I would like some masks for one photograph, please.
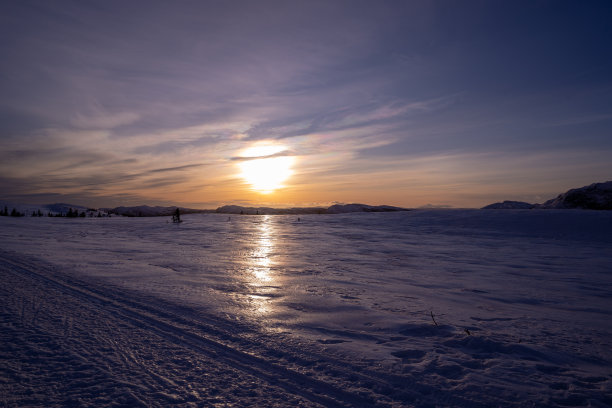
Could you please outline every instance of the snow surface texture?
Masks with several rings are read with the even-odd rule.
[[[480,407],[571,406],[606,407],[612,405],[612,212],[575,211],[467,210],[423,210],[407,212],[328,215],[269,216],[187,215],[179,226],[163,218],[0,218],[0,303],[0,393],[6,406],[356,406]]]

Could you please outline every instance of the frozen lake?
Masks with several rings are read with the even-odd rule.
[[[134,297],[151,311],[160,307],[184,318],[216,327],[215,341],[319,380],[324,384],[364,397],[364,403],[326,391],[316,392],[347,406],[365,404],[387,406],[610,406],[612,371],[612,212],[545,210],[420,210],[397,213],[366,213],[338,215],[270,216],[186,215],[181,225],[168,223],[168,218],[0,218],[3,267],[9,275],[23,269],[24,279],[36,279],[40,270],[52,277],[57,270],[62,284],[72,277],[84,288],[98,288],[104,296]],[[388,383],[388,390],[343,374],[343,370],[363,373]],[[261,400],[257,395],[231,401],[221,396],[218,403],[250,404]],[[329,401],[301,395],[313,404],[330,405]],[[28,290],[22,281],[21,303],[22,310]],[[300,359],[318,361],[301,367]],[[201,401],[209,401],[210,394],[200,393]],[[285,388],[282,393],[295,394],[297,390]]]

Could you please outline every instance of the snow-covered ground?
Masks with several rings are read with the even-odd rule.
[[[0,280],[0,393],[6,406],[167,406],[459,406],[470,407],[579,406],[606,407],[612,405],[612,212],[565,210],[421,210],[408,212],[291,216],[186,215],[182,224],[168,223],[168,218],[0,218]]]

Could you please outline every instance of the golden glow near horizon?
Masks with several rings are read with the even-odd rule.
[[[239,165],[241,172],[241,176],[246,182],[250,184],[253,190],[262,194],[269,194],[280,188],[284,187],[283,183],[294,173],[291,168],[296,158],[290,156],[276,155],[287,150],[286,146],[282,145],[268,144],[252,146],[241,153],[241,157],[245,158]]]

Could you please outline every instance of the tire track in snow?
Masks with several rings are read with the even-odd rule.
[[[163,316],[157,315],[153,309],[142,311],[135,309],[129,302],[86,286],[83,282],[67,281],[55,276],[50,277],[36,271],[44,268],[7,258],[4,254],[0,254],[0,261],[8,272],[18,274],[53,287],[84,302],[104,307],[105,311],[124,321],[155,334],[176,345],[181,346],[214,359],[235,369],[254,376],[282,389],[291,394],[298,395],[311,401],[329,407],[338,407],[357,406],[364,407],[381,405],[370,399],[342,390],[329,383],[316,379],[261,358],[236,349],[222,343],[191,332],[167,321]]]

